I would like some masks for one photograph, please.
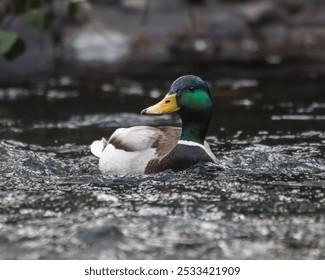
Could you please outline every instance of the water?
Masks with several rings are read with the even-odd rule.
[[[0,90],[0,259],[7,259],[254,259],[325,259],[325,132],[324,127],[325,113],[324,82],[320,79],[280,80],[235,80],[227,79],[211,80],[216,111],[211,124],[208,139],[224,170],[217,169],[209,164],[194,166],[180,173],[166,172],[154,175],[126,177],[105,177],[98,174],[96,158],[91,155],[88,146],[93,140],[111,133],[120,126],[180,124],[176,116],[151,117],[139,116],[140,111],[160,98],[167,89],[169,81],[116,81],[111,84],[86,85],[65,77],[58,82],[37,83],[27,88],[8,87]]]

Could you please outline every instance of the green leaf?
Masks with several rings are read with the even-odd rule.
[[[55,18],[55,14],[48,8],[43,8],[41,9],[33,9],[29,11],[22,14],[21,19],[23,24],[27,27],[35,29],[43,30],[47,30],[51,25],[51,24]]]
[[[81,3],[79,2],[69,2],[67,11],[67,15],[68,21],[72,22],[73,21],[74,21],[78,12],[80,8]]]
[[[18,38],[14,45],[13,46],[10,50],[10,51],[5,54],[5,58],[9,60],[13,60],[20,56],[24,53],[26,49],[26,45],[22,38]]]
[[[42,27],[42,20],[44,11],[43,11],[39,9],[32,9],[22,14],[21,19],[22,23],[27,27],[33,28],[36,29],[41,29]]]
[[[50,27],[55,18],[55,14],[50,10],[47,10],[44,15],[43,20],[43,29],[46,30]]]
[[[0,30],[0,54],[4,55],[9,52],[18,39],[18,35],[16,33],[4,31]]]
[[[25,52],[26,47],[24,42],[16,33],[4,31],[0,30],[0,54],[4,56],[6,59],[11,60],[21,55]]]

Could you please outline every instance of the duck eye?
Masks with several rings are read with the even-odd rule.
[[[194,87],[192,86],[190,86],[189,89],[190,91],[194,91]]]

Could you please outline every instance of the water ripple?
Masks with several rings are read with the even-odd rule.
[[[0,98],[6,105],[1,105],[0,124],[0,259],[222,259],[325,259],[325,135],[321,121],[324,115],[324,101],[317,102],[307,95],[299,101],[283,99],[283,94],[272,93],[274,100],[255,92],[260,89],[260,81],[240,80],[220,87],[229,87],[221,95],[222,101],[211,124],[211,131],[208,140],[219,161],[218,166],[210,164],[199,164],[181,172],[166,171],[158,174],[139,176],[103,176],[98,172],[97,159],[88,151],[91,140],[112,132],[116,127],[138,125],[167,125],[179,123],[179,119],[172,117],[153,118],[140,116],[134,112],[115,114],[113,109],[106,114],[106,104],[95,108],[87,101],[72,108],[72,104],[79,100],[75,91],[65,95],[65,89],[51,91],[43,106],[34,103],[34,98],[29,104],[33,117],[20,111],[23,105],[19,100],[28,98],[26,91],[18,89],[0,92]],[[126,88],[126,95],[141,101],[138,107],[148,106],[153,100],[143,100],[141,91],[136,88]],[[111,94],[115,89],[107,85],[102,88],[105,98],[97,103],[103,103],[114,100],[104,94]],[[66,105],[56,116],[46,113],[58,105]],[[120,102],[121,110],[128,104]],[[61,82],[71,86],[71,80]],[[91,110],[86,110],[84,105],[90,106]],[[66,108],[71,108],[68,114]]]

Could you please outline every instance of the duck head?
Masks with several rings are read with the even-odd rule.
[[[182,131],[181,140],[193,141],[202,144],[204,141],[208,127],[213,111],[213,106],[208,85],[199,77],[192,75],[187,75],[179,78],[173,82],[167,95],[158,103],[143,110],[140,114],[149,115],[162,115],[177,112],[180,116],[182,120]]]

